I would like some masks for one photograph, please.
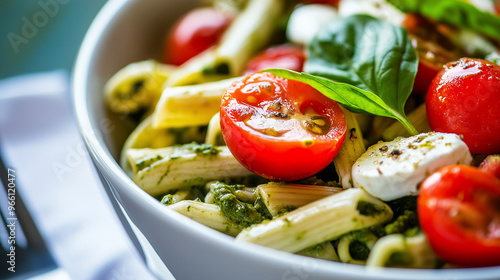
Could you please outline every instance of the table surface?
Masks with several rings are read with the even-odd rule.
[[[0,8],[0,79],[22,74],[47,71],[58,69],[72,70],[79,47],[91,22],[106,1],[102,0],[18,0],[1,0]]]

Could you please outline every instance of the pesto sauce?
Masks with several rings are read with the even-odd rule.
[[[417,215],[415,211],[405,210],[403,214],[398,217],[391,223],[385,226],[385,230],[386,234],[394,234],[398,233],[403,234],[406,236],[411,236],[415,235],[418,231],[413,229],[418,228],[419,224]]]
[[[137,162],[136,165],[137,170],[140,171],[150,166],[154,163],[163,159],[164,158],[160,155],[157,155],[157,156],[146,158],[143,159]]]
[[[175,146],[174,152],[170,155],[170,159],[174,159],[178,158],[187,153],[189,153],[193,152],[200,156],[207,155],[211,156],[218,155],[221,151],[219,149],[211,144],[204,144],[206,143],[199,144],[195,142],[192,142],[187,144]]]
[[[387,210],[384,206],[380,205],[377,205],[373,203],[365,201],[359,201],[357,205],[357,209],[361,215],[373,217],[386,212]]]
[[[393,253],[392,253],[386,263],[386,266],[391,267],[406,267],[410,265],[413,261],[411,255],[406,252],[402,252],[398,251]]]
[[[349,253],[353,259],[358,260],[367,260],[370,250],[367,245],[363,242],[359,240],[355,239],[356,240],[352,240],[349,244]]]
[[[265,220],[265,217],[260,213],[256,209],[253,205],[238,200],[232,189],[241,188],[241,186],[228,185],[221,182],[214,183],[212,191],[214,196],[214,200],[215,204],[219,206],[223,215],[229,220],[234,223],[241,226],[246,227],[255,224],[260,223]]]

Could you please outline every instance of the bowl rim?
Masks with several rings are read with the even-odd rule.
[[[152,211],[164,212],[165,218],[181,224],[191,230],[196,232],[199,237],[211,242],[216,242],[218,246],[223,247],[227,250],[240,250],[243,254],[252,255],[261,259],[288,267],[303,265],[304,261],[312,259],[305,257],[280,251],[248,243],[235,243],[234,238],[206,227],[164,206],[154,198],[142,190],[132,181],[115,160],[106,146],[98,128],[93,126],[87,101],[88,89],[87,85],[90,78],[89,71],[92,67],[91,62],[101,39],[111,23],[131,2],[140,0],[110,0],[105,3],[91,24],[78,51],[77,58],[73,68],[72,83],[72,104],[81,136],[96,168],[103,172],[105,177],[110,176],[123,184],[111,187],[119,187],[123,191],[132,194],[144,203],[152,206]],[[324,275],[370,279],[403,279],[402,277],[411,277],[406,279],[477,279],[480,274],[482,279],[496,279],[500,277],[500,267],[472,268],[430,269],[369,268],[369,267],[334,262],[318,259],[313,259],[319,263],[316,268]]]

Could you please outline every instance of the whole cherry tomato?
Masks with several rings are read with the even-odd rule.
[[[500,66],[488,61],[480,59],[463,58],[458,61],[446,64],[444,68],[437,75],[429,88],[426,99],[427,119],[432,130],[440,132],[454,133],[463,136],[463,140],[468,146],[471,152],[477,154],[500,153]]]
[[[250,75],[229,87],[223,96],[220,113],[222,133],[227,146],[238,161],[249,170],[263,177],[273,180],[293,181],[311,176],[325,168],[331,162],[338,152],[344,140],[346,131],[346,121],[341,108],[336,102],[326,97],[310,86],[300,82],[277,77],[269,73],[264,72]]]
[[[490,266],[500,265],[500,180],[490,173],[484,172],[474,167],[462,165],[455,165],[442,168],[427,178],[421,185],[417,202],[417,208],[420,224],[427,237],[432,248],[441,259],[452,264],[469,267]]]
[[[224,32],[232,21],[232,15],[210,7],[205,7],[192,10],[182,17],[173,27],[167,35],[165,40],[164,57],[165,62],[170,64],[179,65],[207,49],[216,44]]]
[[[247,67],[245,71],[246,74],[250,74],[264,69],[271,68],[283,68],[299,72],[301,72],[304,64],[305,58],[304,50],[300,47],[295,46],[291,45],[282,45],[278,46],[275,46],[267,49],[258,54],[249,61]]]

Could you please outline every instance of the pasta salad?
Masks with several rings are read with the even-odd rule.
[[[103,97],[113,112],[137,121],[137,126],[123,145],[120,164],[138,186],[169,208],[213,229],[235,237],[235,242],[249,242],[291,253],[333,261],[379,267],[432,268],[498,266],[500,262],[500,1],[432,0],[211,0],[181,17],[165,35],[162,57],[133,63],[118,71],[106,84]]]

